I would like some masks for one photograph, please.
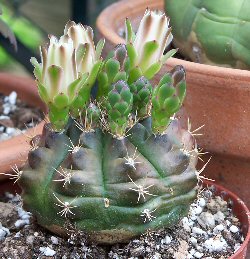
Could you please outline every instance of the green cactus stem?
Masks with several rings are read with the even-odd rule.
[[[232,1],[222,0],[219,1],[215,0],[192,0],[188,1],[178,0],[165,0],[165,7],[167,15],[170,17],[171,25],[173,29],[174,41],[175,46],[178,47],[180,52],[188,58],[195,62],[213,65],[218,65],[228,67],[244,69],[250,69],[250,49],[249,45],[250,37],[250,23],[249,18],[250,0],[230,0]]]
[[[152,126],[153,132],[162,134],[167,128],[171,120],[171,118],[180,108],[182,104],[185,97],[186,92],[185,71],[182,66],[177,66],[164,76],[160,81],[157,87],[154,89],[152,99]]]
[[[19,183],[24,191],[22,195],[25,207],[35,215],[39,224],[58,234],[66,234],[65,224],[69,222],[89,234],[91,239],[103,243],[125,242],[149,229],[156,229],[171,226],[179,221],[183,216],[187,215],[191,202],[195,199],[197,191],[197,173],[195,167],[197,160],[196,152],[192,151],[194,144],[194,140],[190,133],[181,129],[178,121],[173,121],[164,135],[155,136],[151,129],[151,119],[149,118],[131,128],[131,136],[119,140],[97,128],[92,132],[81,132],[72,120],[63,133],[54,132],[49,125],[45,125],[38,147],[30,152],[28,158],[28,164],[23,172]],[[182,151],[184,145],[191,152],[187,154]]]

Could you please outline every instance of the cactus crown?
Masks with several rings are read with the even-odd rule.
[[[36,216],[39,223],[52,231],[59,233],[65,233],[65,223],[69,221],[79,229],[86,231],[95,241],[109,243],[125,241],[149,229],[171,226],[188,212],[189,206],[196,196],[198,173],[195,168],[198,152],[194,138],[190,132],[183,130],[174,115],[180,108],[186,93],[185,72],[182,66],[177,66],[162,77],[156,86],[149,81],[157,73],[169,54],[163,55],[163,50],[172,38],[167,19],[164,14],[147,10],[135,36],[128,20],[126,21],[127,33],[127,43],[118,45],[104,61],[99,57],[104,41],[99,42],[95,49],[92,39],[92,31],[88,28],[70,22],[66,26],[64,35],[59,40],[53,39],[47,51],[42,51],[42,65],[33,60],[41,98],[48,104],[50,123],[45,125],[42,135],[36,137],[35,144],[28,155],[28,163],[18,178],[23,191],[24,205]],[[99,83],[95,101],[90,98],[90,91],[95,80]],[[146,37],[147,31],[153,35]]]

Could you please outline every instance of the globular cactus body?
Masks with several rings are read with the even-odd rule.
[[[23,191],[22,195],[25,207],[35,215],[39,224],[58,234],[66,233],[69,224],[87,233],[94,241],[106,243],[124,242],[146,231],[172,226],[188,213],[189,207],[196,197],[199,174],[195,168],[199,152],[190,128],[183,130],[174,116],[181,106],[186,93],[185,74],[183,67],[177,66],[163,77],[157,86],[152,86],[149,81],[173,53],[162,54],[172,38],[171,30],[168,26],[168,20],[164,14],[147,10],[135,38],[131,25],[127,19],[127,44],[118,45],[108,58],[102,62],[98,53],[103,44],[97,44],[95,59],[100,70],[92,79],[88,71],[85,75],[87,83],[82,85],[74,94],[66,109],[70,113],[62,114],[60,118],[55,118],[50,115],[50,124],[45,124],[42,136],[35,136],[28,158],[28,163],[22,172],[18,174],[18,179]],[[75,45],[81,38],[83,26],[74,24],[71,45],[73,57],[78,57]],[[94,77],[98,78],[97,100],[93,101],[89,96],[89,83]],[[55,89],[53,85],[38,87],[40,91],[45,89]],[[70,86],[65,88],[65,94],[72,91]],[[143,48],[138,44],[144,39]],[[58,105],[57,98],[52,102]],[[58,109],[64,110],[60,104]],[[61,41],[69,38],[64,36]],[[82,43],[77,49],[82,49]],[[36,71],[41,66],[36,65]],[[61,60],[60,54],[56,59]],[[83,60],[88,56],[84,55]]]
[[[155,229],[173,225],[188,212],[190,203],[195,199],[197,190],[196,154],[188,155],[181,150],[183,146],[190,150],[194,147],[193,138],[188,132],[181,129],[178,121],[173,121],[164,135],[155,136],[151,131],[151,119],[149,118],[137,124],[131,130],[131,136],[120,140],[107,133],[103,133],[100,129],[90,132],[81,132],[72,121],[65,133],[58,133],[51,131],[49,125],[45,125],[43,134],[41,137],[39,147],[29,153],[29,164],[21,177],[20,184],[24,191],[23,195],[24,203],[36,216],[40,224],[57,233],[65,232],[65,224],[68,220],[78,228],[88,233],[95,241],[109,243],[126,241],[148,229]],[[66,203],[70,210],[66,211]]]
[[[194,61],[207,64],[218,65],[235,68],[248,69],[250,68],[250,53],[249,49],[250,31],[249,12],[250,4],[250,0],[242,0],[244,1],[234,0],[229,1],[225,0],[216,1],[218,0],[193,0],[189,1],[177,0],[165,0],[165,6],[167,15],[170,17],[173,30],[174,40],[175,44],[184,55]]]

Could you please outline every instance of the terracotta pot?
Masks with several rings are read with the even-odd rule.
[[[20,135],[13,137],[10,139],[0,142],[0,181],[7,177],[3,173],[11,172],[11,166],[16,165],[20,168],[24,162],[27,158],[27,156],[30,146],[28,143],[28,138],[24,134],[20,134]],[[46,108],[40,99],[37,92],[37,88],[33,79],[29,78],[19,77],[15,76],[5,73],[0,73],[0,93],[8,95],[13,91],[17,92],[18,98],[24,101],[29,105],[39,107],[45,112]],[[39,134],[42,130],[43,122],[41,122],[35,127],[28,130],[25,134],[31,136]]]
[[[193,129],[205,124],[205,127],[200,131],[204,134],[197,139],[199,145],[212,154],[213,158],[205,173],[210,178],[212,178],[233,190],[250,206],[250,174],[249,170],[250,166],[250,121],[249,117],[250,111],[250,71],[240,70],[207,65],[199,64],[171,57],[155,79],[157,82],[164,73],[179,64],[183,65],[187,72],[187,96],[183,108],[180,112],[181,121],[185,128],[187,125],[187,116],[191,119]],[[124,30],[124,21],[126,17],[130,18],[135,29],[136,28],[147,6],[151,9],[164,9],[164,0],[124,0],[116,3],[105,9],[100,15],[97,20],[98,37],[106,37],[104,55],[117,44],[125,41],[121,36]]]
[[[244,242],[243,243],[236,253],[232,256],[227,259],[245,259],[250,258],[250,252],[248,255],[247,252],[247,247],[250,240],[250,213],[247,207],[242,200],[239,199],[235,194],[223,187],[208,181],[204,181],[204,186],[214,186],[216,195],[222,196],[224,200],[228,201],[229,200],[233,201],[232,202],[232,206],[233,212],[239,219],[241,223],[242,227],[243,234],[245,238]],[[0,196],[4,194],[6,191],[14,194],[17,193],[21,193],[20,187],[16,184],[15,183],[14,185],[12,181],[4,181],[0,183]]]

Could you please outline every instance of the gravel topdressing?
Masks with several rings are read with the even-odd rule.
[[[214,196],[211,190],[205,189],[199,196],[198,200],[192,204],[189,215],[183,219],[178,225],[170,229],[164,229],[154,232],[149,232],[132,241],[128,244],[118,244],[111,246],[102,246],[88,243],[87,236],[83,233],[69,228],[70,235],[68,239],[64,239],[53,235],[37,225],[31,213],[24,211],[21,206],[22,202],[20,196],[16,195],[8,194],[0,204],[0,258],[9,258],[13,259],[20,258],[60,258],[64,259],[97,258],[105,258],[122,259],[129,258],[133,259],[146,258],[154,259],[167,258],[185,259],[194,258],[203,258],[208,259],[215,258],[226,259],[238,249],[244,240],[240,228],[240,221],[233,215],[229,204],[218,196]]]
[[[28,128],[31,128],[38,124],[42,119],[44,117],[42,111],[37,108],[31,107],[19,99],[16,92],[12,92],[7,96],[0,93],[0,141],[6,140],[23,132]]]

